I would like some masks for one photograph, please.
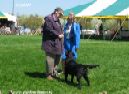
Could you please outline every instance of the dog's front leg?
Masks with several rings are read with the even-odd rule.
[[[88,78],[88,76],[84,75],[83,76],[86,81],[88,85],[89,86],[90,86],[90,82]]]
[[[78,88],[81,89],[81,85],[80,81],[81,77],[77,77],[78,84]]]
[[[71,81],[73,84],[74,75],[72,73],[71,77]]]
[[[69,74],[65,73],[65,82],[67,82],[67,79],[68,75]]]

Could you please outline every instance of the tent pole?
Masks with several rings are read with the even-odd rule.
[[[82,33],[83,35],[82,30],[82,26],[81,21],[83,17],[80,17],[78,21],[80,23],[81,29],[81,33],[80,37],[82,34],[82,38],[83,40],[83,36]]]
[[[84,39],[84,32],[82,32],[82,39]],[[82,19],[86,20],[85,19],[85,18],[82,17]],[[85,25],[85,20],[84,23]]]
[[[85,27],[86,30],[87,32],[87,26],[86,28],[87,25],[87,19],[89,18],[86,18],[85,21],[86,24],[85,25],[86,29]]]
[[[93,34],[89,35],[88,39],[90,39],[92,35]],[[91,21],[90,22],[91,24]]]
[[[129,26],[128,21],[128,15],[127,17],[127,30],[129,30],[129,27],[128,24]]]
[[[125,16],[125,18],[121,23],[120,21],[120,26],[117,30],[111,41],[113,41],[116,36],[118,32],[121,28],[121,27],[127,18]]]
[[[14,5],[15,1],[13,0],[12,12],[12,15],[14,15]]]
[[[86,18],[84,18],[84,26],[86,27]],[[83,40],[85,36],[86,35],[84,31],[83,36]],[[85,29],[86,29],[87,28],[85,28]]]

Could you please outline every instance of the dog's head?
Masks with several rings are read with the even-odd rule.
[[[73,53],[70,51],[66,51],[66,59],[73,59]]]
[[[65,64],[77,63],[76,62],[74,59],[73,54],[71,51],[67,51],[66,53],[66,57]]]

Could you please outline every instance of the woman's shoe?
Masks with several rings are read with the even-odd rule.
[[[48,81],[49,80],[53,80],[53,78],[50,74],[49,76],[47,76]]]

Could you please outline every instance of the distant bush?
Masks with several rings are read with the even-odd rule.
[[[41,27],[41,26],[43,22],[43,18],[37,15],[32,15],[28,16],[22,15],[23,16],[19,16],[18,19],[18,25],[23,26],[26,28],[27,27],[31,29],[31,30],[35,30]]]
[[[117,21],[116,19],[106,19],[104,23],[104,29],[106,30],[110,30],[117,31],[120,26]]]

